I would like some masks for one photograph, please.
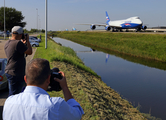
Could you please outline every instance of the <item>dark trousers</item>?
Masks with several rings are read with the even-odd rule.
[[[10,75],[6,73],[7,81],[8,79],[9,91],[9,96],[17,94],[23,91],[23,87],[25,87],[25,85],[24,76],[16,76]]]

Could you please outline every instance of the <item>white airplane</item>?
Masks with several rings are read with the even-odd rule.
[[[73,26],[72,31],[76,31],[76,27],[75,29]]]
[[[122,29],[126,29],[127,32],[129,28],[130,29],[136,29],[136,31],[141,31],[141,29],[146,30],[147,26],[143,26],[143,22],[141,21],[139,17],[131,17],[127,19],[123,20],[110,21],[110,19],[106,10],[106,24],[91,24],[91,25],[89,24],[87,25],[90,25],[90,28],[93,30],[97,27],[95,26],[104,26],[105,28],[105,30],[110,31],[108,30],[116,31],[120,31],[118,30],[122,31]]]

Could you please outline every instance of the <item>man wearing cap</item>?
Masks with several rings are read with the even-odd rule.
[[[25,84],[24,80],[25,70],[26,61],[25,58],[25,54],[30,55],[32,54],[32,48],[29,41],[29,35],[25,36],[25,39],[22,39],[23,34],[24,36],[23,29],[23,28],[19,26],[14,26],[12,29],[12,38],[7,41],[4,47],[5,52],[7,57],[7,65],[5,69],[6,76],[8,80],[9,88],[9,96],[20,93]]]

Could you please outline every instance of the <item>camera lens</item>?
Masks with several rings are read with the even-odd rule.
[[[20,39],[25,39],[24,33],[22,33],[22,38]]]
[[[62,79],[62,76],[59,72],[58,74],[59,70],[58,68],[53,68],[51,71],[50,83],[48,87],[49,87],[47,91],[52,91],[53,90],[57,91],[61,91],[62,89],[59,83],[60,82],[55,81],[54,78],[57,78]]]

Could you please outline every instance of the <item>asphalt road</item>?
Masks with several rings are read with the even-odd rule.
[[[3,106],[5,101],[8,96],[8,90],[0,90],[0,120],[2,120],[2,116]],[[4,50],[4,46],[7,40],[0,40],[0,58],[6,58],[5,51]],[[26,64],[31,60],[32,60],[36,50],[36,48],[33,48],[33,54],[32,55],[28,55],[26,58]],[[32,35],[35,36],[37,35]]]

